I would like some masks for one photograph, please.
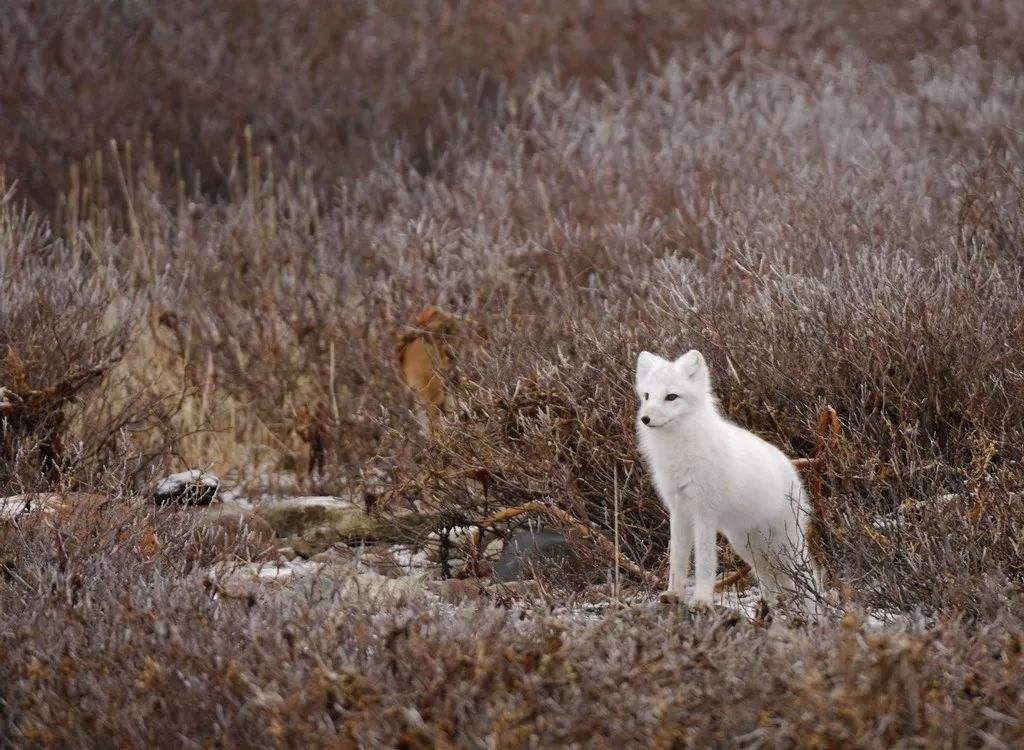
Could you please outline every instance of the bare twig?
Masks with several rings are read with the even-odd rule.
[[[524,514],[531,513],[544,514],[567,528],[576,532],[593,542],[606,555],[619,564],[634,577],[651,585],[659,587],[664,583],[659,577],[622,555],[618,554],[613,543],[598,532],[577,519],[569,513],[557,507],[541,502],[532,502],[505,509],[478,523],[478,529],[472,538],[471,557],[479,554],[482,532],[498,524]]]
[[[618,464],[614,464],[614,493],[613,497],[614,503],[614,578],[613,597],[616,603],[619,603],[620,585],[620,567],[619,563],[620,555],[619,520],[619,508]]]

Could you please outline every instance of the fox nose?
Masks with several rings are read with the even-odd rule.
[[[650,418],[647,416],[642,416],[641,421],[644,425],[648,425],[650,422]]]

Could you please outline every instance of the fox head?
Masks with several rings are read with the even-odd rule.
[[[639,429],[656,429],[671,425],[706,407],[711,400],[709,373],[703,356],[697,350],[692,350],[674,360],[668,360],[646,351],[641,352],[637,360],[636,391],[640,402],[637,416]]]

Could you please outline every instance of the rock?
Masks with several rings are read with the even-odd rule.
[[[161,507],[157,514],[166,519],[172,519],[183,527],[197,532],[207,540],[222,546],[235,546],[239,544],[249,544],[262,549],[270,548],[274,538],[273,529],[262,519],[255,515],[251,506],[234,500],[224,500],[205,505],[190,504],[180,505],[176,503]]]
[[[245,598],[270,591],[278,590],[295,583],[304,576],[310,577],[324,566],[303,561],[287,561],[285,562],[263,562],[243,564],[233,563],[223,563],[216,565],[208,571],[207,580],[217,594],[229,598]]]
[[[77,514],[92,513],[105,507],[111,502],[111,498],[103,494],[77,492],[65,493],[28,493],[0,499],[0,525],[17,526],[33,523],[45,518],[65,520]]]
[[[0,532],[11,533],[42,525],[53,526],[61,525],[68,534],[106,534],[113,531],[117,540],[121,541],[135,536],[138,540],[137,551],[145,557],[150,557],[158,552],[159,544],[151,519],[140,518],[130,502],[101,494],[80,492],[59,493],[32,493],[0,499]],[[0,540],[0,549],[5,544]]]
[[[481,556],[484,559],[490,560],[499,558],[504,548],[504,540],[497,538],[492,540],[485,546]]]
[[[537,600],[541,595],[542,591],[538,583],[532,580],[514,580],[506,582],[499,582],[488,584],[487,590],[491,598],[500,603],[531,601]]]
[[[411,575],[393,579],[371,571],[366,571],[345,579],[339,589],[343,595],[357,595],[365,599],[377,599],[384,596],[393,597],[422,595],[426,590],[426,577],[419,575]]]
[[[226,545],[234,545],[244,542],[260,547],[267,548],[272,544],[275,535],[273,530],[265,520],[255,515],[251,508],[235,501],[224,501],[205,506],[183,508],[181,512],[191,514],[197,519],[197,523],[204,527],[217,542]]]
[[[486,591],[477,580],[469,579],[449,579],[430,582],[428,588],[433,593],[443,602],[451,604],[462,604],[483,599]]]
[[[360,568],[378,573],[389,578],[399,578],[407,575],[409,571],[401,565],[389,548],[377,546],[365,547],[356,547],[345,545],[335,545],[309,556],[310,561],[335,565],[350,564],[357,564]]]
[[[553,570],[564,570],[574,568],[577,562],[577,556],[563,535],[554,531],[526,531],[515,532],[506,541],[500,556],[493,566],[492,579],[497,582],[506,582],[533,578],[533,568],[539,568]]]
[[[425,533],[440,524],[435,516],[410,513],[399,516],[380,516],[367,514],[363,507],[335,497],[297,497],[273,502],[260,506],[256,511],[257,515],[267,521],[279,537],[286,537],[299,554],[310,557],[335,545],[368,542],[398,542]]]
[[[410,571],[428,571],[432,572],[436,571],[436,566],[429,561],[429,557],[426,550],[421,547],[414,545],[399,545],[390,545],[388,549],[391,555],[398,563],[403,570]]]
[[[171,505],[208,505],[214,500],[220,485],[220,480],[214,475],[197,470],[189,470],[168,476],[156,485],[153,495],[155,503],[162,506]]]
[[[614,599],[612,595],[612,587],[607,584],[597,584],[588,586],[576,594],[575,600],[579,605],[604,606],[613,603]]]
[[[253,519],[255,515],[251,507],[243,503],[232,500],[219,500],[207,505],[195,505],[191,504],[182,506],[174,505],[158,511],[159,515],[188,520],[198,523],[213,523],[226,518],[235,519]]]
[[[310,557],[310,561],[320,563],[336,565],[343,565],[355,563],[359,554],[358,548],[346,546],[339,546],[330,548],[315,554]]]
[[[425,578],[421,576],[407,576],[393,580],[375,572],[362,570],[355,563],[338,565],[308,561],[292,561],[276,563],[222,563],[211,568],[207,575],[207,581],[217,594],[229,598],[241,599],[264,596],[288,590],[313,591],[322,595],[354,596],[363,600],[373,600],[383,597],[389,597],[421,595],[426,591]]]
[[[56,500],[59,496],[51,495],[23,494],[0,499],[0,523],[16,523],[27,520],[29,516],[36,516],[54,514],[61,506]]]
[[[338,528],[327,523],[307,530],[300,536],[288,538],[290,543],[300,557],[311,559],[321,553],[340,547],[362,542],[364,538],[362,535],[350,536],[350,527]]]
[[[344,500],[328,496],[322,497],[298,497],[285,499],[260,506],[256,511],[259,516],[268,522],[277,534],[282,537],[297,536],[304,537],[313,530],[325,527],[336,529],[335,536],[339,534],[349,536],[365,533],[370,526],[372,519],[361,509]]]
[[[408,572],[398,561],[390,549],[383,547],[368,547],[360,551],[357,558],[363,566],[388,578],[396,579],[406,576]]]

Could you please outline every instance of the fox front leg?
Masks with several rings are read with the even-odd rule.
[[[695,556],[695,586],[693,595],[690,600],[690,606],[696,609],[702,609],[710,607],[712,602],[717,566],[716,529],[700,519],[695,519],[693,526],[693,533]]]
[[[683,597],[689,573],[690,558],[693,547],[693,525],[689,515],[680,510],[670,511],[669,575],[668,593]]]

